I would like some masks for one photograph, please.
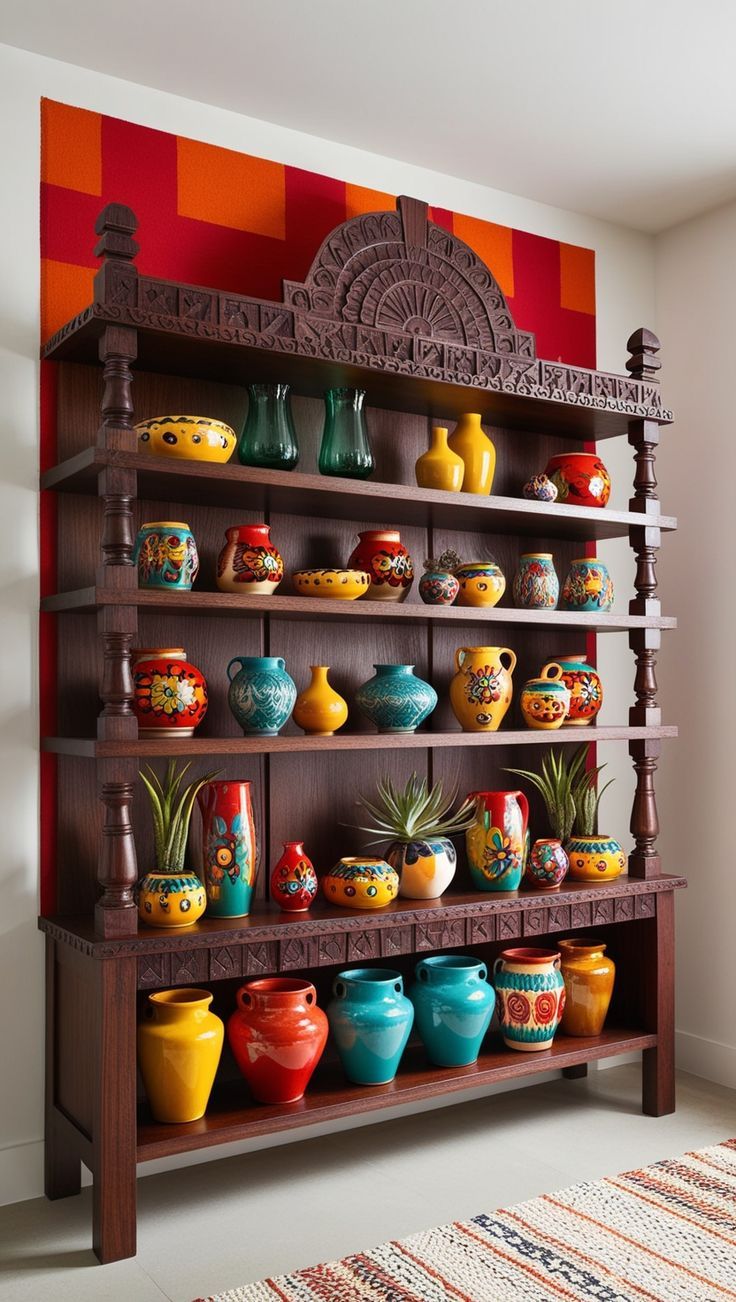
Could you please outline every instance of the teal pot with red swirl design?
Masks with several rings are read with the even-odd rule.
[[[526,1052],[539,1051],[550,1048],[563,1014],[565,1003],[565,985],[560,970],[561,955],[557,950],[525,947],[504,950],[495,961],[493,969],[499,1019],[504,1042],[510,1048]]]
[[[457,1067],[470,1065],[477,1060],[483,1039],[491,1022],[496,1000],[494,991],[488,982],[486,964],[473,957],[460,955],[437,955],[423,958],[415,969],[416,979],[408,993],[415,1010],[415,1024],[430,1061],[437,1066]]]

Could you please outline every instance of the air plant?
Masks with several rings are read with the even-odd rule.
[[[576,800],[582,793],[582,783],[587,780],[588,775],[585,769],[589,746],[583,743],[568,760],[563,751],[549,750],[542,760],[541,773],[512,768],[506,770],[531,782],[540,793],[544,801],[549,823],[554,837],[564,843],[570,838],[575,822],[577,809]]]
[[[603,794],[615,779],[611,778],[599,791],[598,786],[598,777],[605,765],[601,765],[581,772],[576,782],[573,793],[575,808],[574,830],[577,836],[586,837],[595,836],[596,832],[599,805]]]
[[[421,841],[431,841],[460,834],[472,825],[475,815],[476,800],[466,798],[455,812],[451,812],[458,795],[457,785],[446,795],[442,782],[438,781],[430,788],[426,778],[420,779],[415,771],[401,791],[387,778],[377,783],[377,797],[373,802],[363,797],[359,802],[373,820],[373,826],[358,826],[358,830],[372,834],[370,844],[388,840],[404,844]]]
[[[150,765],[146,766],[147,772],[138,772],[148,793],[153,823],[156,866],[160,873],[179,873],[183,872],[191,815],[197,794],[204,785],[215,778],[219,770],[206,774],[182,787],[183,780],[192,763],[178,767],[174,759],[168,761],[163,782]]]

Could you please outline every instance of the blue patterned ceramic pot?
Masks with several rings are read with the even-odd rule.
[[[419,592],[421,599],[425,604],[436,605],[452,605],[458,595],[460,588],[459,580],[450,572],[430,569],[426,570],[419,582]]]
[[[234,657],[226,668],[230,684],[228,699],[229,706],[245,735],[276,735],[289,717],[295,703],[297,692],[295,684],[285,669],[285,661],[279,657]],[[233,666],[240,666],[239,672],[232,674]]]
[[[499,1017],[504,1041],[509,1048],[525,1051],[540,1051],[550,1047],[562,1017],[565,1003],[565,986],[560,970],[560,955],[558,951],[531,947],[504,950],[494,962],[494,979]]]
[[[438,698],[433,686],[414,676],[413,665],[385,665],[375,664],[376,675],[356,690],[355,701],[362,713],[383,733],[413,733],[436,707]]]
[[[513,584],[513,595],[515,607],[526,609],[556,609],[559,594],[559,580],[555,570],[551,553],[530,553],[521,555]]]
[[[469,956],[439,955],[421,959],[415,970],[416,980],[408,993],[414,1007],[416,1027],[431,1062],[439,1066],[463,1066],[472,1064],[477,1060],[482,1041],[490,1024],[496,1000],[494,991],[488,982],[486,965]]]
[[[199,569],[199,560],[195,540],[188,524],[181,522],[161,521],[143,524],[137,535],[134,558],[138,571],[138,583],[140,588],[151,589],[172,589],[180,591],[190,591]]]
[[[333,983],[333,998],[327,1009],[330,1030],[346,1076],[353,1084],[378,1085],[390,1082],[395,1076],[414,1021],[414,1007],[403,991],[403,981],[400,972],[384,969],[355,969],[340,972]]]
[[[611,611],[614,600],[613,583],[606,565],[597,558],[580,558],[572,561],[562,589],[561,608],[577,612],[586,611]]]

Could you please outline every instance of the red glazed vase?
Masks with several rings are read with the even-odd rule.
[[[316,1004],[316,990],[310,982],[293,978],[275,977],[252,981],[241,987],[236,996],[237,1010],[230,1016],[227,1026],[228,1041],[238,1066],[256,1100],[263,1103],[288,1103],[301,1099],[324,1050],[328,1032],[327,1016]]]
[[[249,914],[257,870],[258,855],[251,797],[251,781],[226,779],[206,783],[199,792],[197,798],[202,818],[202,877],[206,890],[208,915],[218,917],[241,917]]]
[[[247,596],[271,595],[284,577],[284,565],[282,557],[270,540],[270,526],[263,524],[232,526],[226,530],[226,544],[218,558],[216,582],[219,590]]]
[[[284,912],[302,912],[310,907],[318,891],[318,880],[313,864],[305,853],[303,842],[284,842],[284,850],[273,870],[270,881],[271,898]]]
[[[208,702],[206,681],[200,670],[188,662],[183,648],[151,648],[138,650],[133,653],[134,702],[133,707],[141,736],[170,732],[182,737],[192,736],[195,728],[201,723],[207,710]]]
[[[366,571],[370,576],[371,582],[365,598],[369,600],[398,601],[404,600],[412,584],[414,576],[413,564],[408,552],[401,542],[399,530],[369,530],[358,533],[359,542],[349,558],[348,567]]]
[[[590,507],[605,507],[609,500],[611,489],[611,481],[609,473],[596,453],[571,452],[557,455],[549,460],[545,472],[558,489],[558,501],[566,504]]]

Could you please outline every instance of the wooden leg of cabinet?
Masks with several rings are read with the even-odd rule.
[[[93,1141],[93,1245],[97,1258],[104,1264],[136,1255],[136,1102],[135,1091],[136,1069],[136,959],[102,960],[97,989],[97,1034],[95,1078],[95,1119]]]
[[[588,1063],[581,1063],[562,1069],[562,1076],[567,1079],[577,1079],[586,1077],[588,1073]]]
[[[81,1164],[78,1147],[74,1142],[71,1128],[61,1122],[56,1109],[56,1075],[57,997],[56,974],[56,942],[46,937],[46,1052],[44,1182],[46,1196],[52,1200],[79,1194],[81,1186]]]
[[[642,1109],[646,1115],[661,1116],[675,1111],[674,1012],[674,892],[658,895],[656,917],[651,920],[649,942],[643,947],[644,959],[643,981],[646,1027],[657,1033],[657,1047],[643,1052]]]

